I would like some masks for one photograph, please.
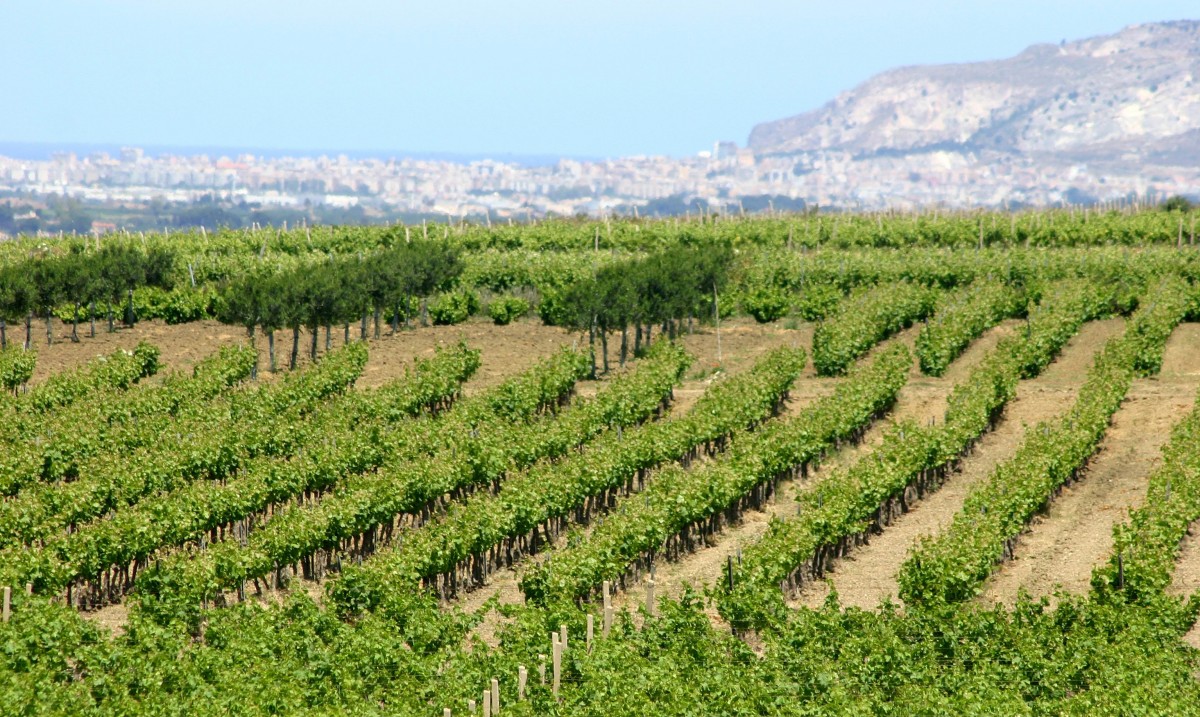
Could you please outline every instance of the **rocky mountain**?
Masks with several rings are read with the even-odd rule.
[[[906,67],[879,74],[814,111],[759,125],[750,134],[749,145],[760,156],[827,151],[845,152],[860,159],[934,152],[1008,154],[1068,161],[1146,161],[1158,164],[1195,164],[1200,158],[1200,21],[1181,21],[1131,26],[1115,34],[1056,45],[1036,45],[1009,59],[966,64]]]

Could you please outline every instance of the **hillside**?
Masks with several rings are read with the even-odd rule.
[[[755,126],[748,144],[758,154],[834,151],[847,152],[860,159],[882,155],[904,155],[939,150],[1035,155],[1068,161],[1147,160],[1159,164],[1189,163],[1200,157],[1200,22],[1194,20],[1131,26],[1115,34],[1056,45],[1034,45],[1010,59],[964,64],[906,67],[881,73],[816,110]]]

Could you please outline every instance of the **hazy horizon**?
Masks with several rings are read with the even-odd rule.
[[[750,2],[729,10],[711,2],[614,3],[568,7],[545,0],[530,0],[498,6],[473,0],[435,7],[368,0],[350,0],[333,13],[321,2],[264,0],[246,8],[229,0],[164,4],[142,0],[18,2],[7,8],[9,30],[0,58],[9,69],[8,108],[0,117],[0,146],[28,145],[244,149],[265,155],[337,153],[360,156],[501,157],[533,159],[693,154],[719,139],[744,143],[753,124],[811,110],[880,71],[903,65],[977,61],[1012,56],[1031,44],[1112,33],[1129,24],[1185,18],[1195,5],[1179,2],[1093,2],[960,4],[942,0],[896,3],[874,0],[861,4]]]

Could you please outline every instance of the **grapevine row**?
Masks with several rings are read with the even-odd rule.
[[[1085,321],[1109,311],[1112,297],[1104,290],[1087,283],[1065,283],[1052,286],[1031,313],[1024,334],[1006,338],[950,394],[943,426],[926,427],[903,421],[890,429],[877,449],[852,465],[834,473],[799,498],[799,516],[772,524],[766,535],[743,553],[743,560],[731,578],[734,587],[721,595],[721,613],[738,629],[761,627],[768,611],[779,606],[780,584],[793,583],[801,576],[820,576],[827,563],[872,526],[886,524],[894,512],[906,510],[913,490],[919,495],[935,488],[960,457],[991,426],[1013,394],[1020,378],[1037,375]]]
[[[320,575],[320,568],[310,559],[317,551],[341,546],[355,536],[364,536],[358,553],[369,552],[378,538],[389,539],[398,516],[415,514],[440,497],[483,485],[502,490],[504,475],[535,462],[558,457],[610,427],[630,426],[650,417],[668,403],[673,388],[691,359],[681,350],[662,341],[636,369],[611,381],[592,399],[585,399],[559,413],[556,418],[529,424],[506,425],[498,420],[478,428],[469,443],[450,445],[434,455],[409,461],[389,460],[374,473],[352,478],[315,504],[288,506],[239,541],[225,540],[197,553],[178,553],[144,576],[145,593],[188,603],[214,599],[221,591],[264,576],[284,565],[301,562],[306,576]]]
[[[523,474],[509,479],[498,495],[479,494],[407,536],[405,540],[374,556],[360,567],[348,569],[331,588],[330,594],[345,613],[376,608],[392,592],[423,581],[436,581],[442,592],[454,592],[462,584],[481,583],[490,569],[549,540],[549,526],[583,510],[610,503],[619,489],[629,489],[634,479],[665,462],[687,459],[703,446],[713,449],[723,445],[730,433],[757,424],[773,413],[804,366],[805,356],[801,349],[776,349],[758,362],[750,371],[717,384],[703,395],[686,415],[599,439],[584,453],[556,463],[539,464]]]
[[[1170,583],[1179,549],[1193,522],[1200,518],[1200,402],[1197,406],[1173,428],[1170,441],[1163,449],[1163,464],[1150,476],[1144,504],[1132,512],[1127,522],[1114,527],[1114,548],[1110,559],[1093,572],[1092,587],[1101,595],[1121,594],[1129,602],[1149,602],[1162,593]]]
[[[132,351],[118,350],[106,356],[97,358],[80,368],[54,375],[45,381],[30,388],[28,392],[11,401],[0,404],[0,410],[7,411],[0,438],[11,441],[22,435],[20,428],[22,424],[13,421],[13,414],[44,414],[75,402],[97,391],[112,388],[125,389],[141,379],[154,375],[160,368],[159,360],[160,352],[157,347],[141,342]]]
[[[813,336],[813,362],[818,374],[822,376],[842,375],[855,360],[880,341],[932,313],[939,297],[936,290],[913,284],[901,283],[887,286],[879,286],[855,293],[841,302],[835,312],[818,325]]]
[[[36,364],[37,354],[33,351],[28,351],[16,346],[0,349],[0,389],[10,392],[15,396],[20,388],[28,383],[33,374]],[[5,398],[0,398],[0,405],[6,402]]]
[[[1025,302],[1021,292],[999,282],[983,280],[975,282],[948,296],[922,329],[916,340],[915,349],[922,373],[932,376],[942,376],[953,361],[970,343],[987,329],[1004,319],[1016,316],[1025,310]]]
[[[367,359],[363,344],[350,344],[303,373],[289,376],[289,380],[209,405],[190,420],[165,428],[153,422],[135,422],[130,429],[152,433],[139,439],[145,446],[129,453],[102,452],[93,459],[73,482],[35,485],[0,506],[0,546],[18,540],[26,543],[46,539],[63,528],[77,525],[135,502],[152,493],[171,490],[197,480],[224,478],[258,455],[288,455],[297,445],[296,439],[306,434],[294,428],[329,397],[345,391],[359,377]]]
[[[369,396],[363,407],[381,407],[381,420],[346,424],[342,432],[326,437],[343,442],[323,444],[316,435],[306,451],[289,460],[264,455],[246,462],[235,477],[227,482],[203,481],[141,500],[133,506],[115,512],[111,517],[81,525],[75,532],[46,538],[40,549],[25,551],[6,548],[0,570],[16,584],[30,579],[42,590],[57,591],[77,580],[90,579],[116,565],[127,583],[130,563],[143,560],[159,548],[198,539],[211,531],[311,489],[331,485],[347,472],[358,472],[381,460],[389,444],[382,439],[388,421],[407,401],[410,415],[421,412],[430,396],[428,386],[457,393],[459,383],[478,366],[478,354],[461,346],[420,364],[416,372],[377,393],[388,398],[378,403],[376,394]],[[565,369],[552,360],[548,365],[572,376],[578,375],[583,362],[575,361]]]
[[[26,430],[24,440],[11,446],[0,459],[0,494],[12,495],[33,483],[75,479],[87,470],[85,461],[103,451],[125,457],[126,452],[161,440],[162,436],[182,427],[181,419],[209,406],[210,402],[250,374],[255,358],[253,350],[241,346],[224,348],[216,354],[201,361],[190,376],[176,374],[168,376],[161,384],[118,392],[108,390],[97,393],[93,400],[78,402],[59,411],[41,415],[35,431]]]
[[[905,346],[897,344],[882,351],[870,364],[859,367],[827,397],[821,399],[790,420],[774,421],[751,433],[734,438],[731,448],[716,461],[687,471],[674,466],[662,471],[646,489],[624,501],[596,527],[586,541],[558,553],[523,576],[522,587],[527,599],[542,603],[588,597],[603,581],[623,578],[630,565],[643,556],[651,563],[656,552],[670,546],[671,538],[678,535],[680,543],[689,543],[692,526],[715,531],[710,523],[730,508],[740,512],[740,502],[762,487],[796,473],[817,460],[837,442],[862,431],[868,423],[893,403],[899,391],[906,384],[913,357]],[[760,502],[766,495],[751,497]]]
[[[1052,499],[1055,492],[1078,475],[1101,442],[1113,414],[1121,404],[1140,365],[1153,365],[1172,329],[1182,320],[1190,305],[1190,289],[1185,281],[1168,277],[1155,285],[1127,324],[1125,334],[1109,341],[1097,356],[1074,404],[1061,418],[1031,428],[1014,456],[994,470],[989,479],[971,492],[946,532],[917,546],[898,574],[902,599],[911,604],[959,603],[976,595],[996,563],[1010,557],[1015,540],[1029,519]]]

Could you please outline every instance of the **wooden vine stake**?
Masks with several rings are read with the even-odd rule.
[[[714,306],[714,321],[716,333],[716,339],[717,361],[718,365],[722,363],[722,354],[720,336],[720,320],[719,299],[715,282],[713,286]]]
[[[609,581],[604,581],[602,589],[603,593],[603,609],[602,636],[606,639],[609,635],[612,624],[612,619],[611,586]]]
[[[651,617],[655,616],[655,582],[653,578],[647,581],[646,596],[646,604],[647,612]]]
[[[566,624],[560,624],[560,651],[564,653],[568,650],[568,630]]]
[[[5,623],[9,622],[11,611],[11,587],[5,586],[3,590],[2,621]]]
[[[546,667],[547,655],[539,653],[539,670],[540,684],[544,686],[546,683]]]
[[[500,712],[500,690],[497,678],[491,678],[491,706],[493,715],[498,715]]]
[[[528,676],[526,667],[523,665],[518,666],[518,700],[522,701],[526,699],[526,687]]]
[[[490,689],[485,689],[482,693],[482,711],[483,717],[491,717],[492,713],[492,703]]]
[[[556,699],[559,695],[561,680],[561,669],[562,647],[557,634],[551,632],[552,644],[552,693]]]
[[[471,715],[474,715],[476,710],[476,701],[472,699],[473,700],[468,700],[468,710]]]
[[[452,710],[449,708],[444,708],[443,711],[443,717],[452,717]]]

